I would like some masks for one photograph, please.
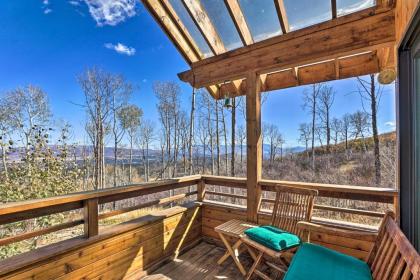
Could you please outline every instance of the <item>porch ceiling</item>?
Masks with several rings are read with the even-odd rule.
[[[192,68],[187,71],[179,74],[180,79],[197,88],[206,87],[214,98],[243,95],[246,91],[246,78],[248,72],[256,72],[260,75],[262,92],[296,86],[375,73],[389,67],[395,67],[395,51],[396,37],[394,0],[352,0],[344,1],[328,0],[304,1],[278,0],[250,1],[240,0],[141,0]]]

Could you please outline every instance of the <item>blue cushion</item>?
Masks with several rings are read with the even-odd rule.
[[[254,227],[246,230],[245,233],[250,239],[271,249],[276,251],[280,251],[288,249],[299,245],[301,241],[300,241],[299,237],[294,234],[284,231],[276,227],[272,226],[260,226],[258,227]]]
[[[369,266],[364,262],[355,258],[335,251],[315,244],[303,243],[298,250],[293,258],[289,268],[283,280],[340,280],[344,279],[349,280],[372,280],[372,278]]]

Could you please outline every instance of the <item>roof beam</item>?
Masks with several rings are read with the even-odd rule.
[[[241,39],[244,45],[249,45],[254,43],[252,36],[244,16],[239,3],[238,0],[224,0],[227,8],[233,20],[234,24]]]
[[[274,0],[275,5],[277,13],[279,20],[280,25],[282,30],[282,33],[285,34],[289,32],[290,30],[289,24],[288,22],[287,15],[283,0]]]
[[[199,60],[200,58],[196,52],[191,46],[191,42],[189,42],[185,35],[179,28],[179,27],[169,15],[159,0],[142,0],[143,3],[148,10],[149,10],[156,21],[174,44],[183,56],[186,61],[190,64]]]
[[[226,52],[225,46],[222,41],[213,24],[204,8],[199,0],[182,0],[186,9],[209,45],[213,52],[217,55]]]
[[[381,70],[379,52],[373,51],[335,59],[313,64],[297,66],[271,73],[261,75],[261,83],[262,91],[270,91],[310,84],[320,82],[356,77],[379,72]],[[245,78],[238,87],[233,85],[233,83],[226,83],[220,86],[221,95],[214,98],[230,97],[234,97],[246,94],[247,86],[247,82]]]
[[[178,28],[181,33],[183,34],[190,46],[194,51],[199,58],[203,60],[204,56],[198,46],[185,26],[177,14],[175,10],[171,4],[169,0],[160,0],[161,4],[165,9],[167,13],[171,18],[174,23]]]
[[[337,18],[337,1],[335,0],[331,0],[331,5],[332,17],[333,19]]]
[[[378,49],[379,47],[391,46],[395,44],[395,18],[393,9],[383,10],[377,13],[374,7],[310,27],[279,36],[233,51],[197,62],[192,65],[194,72],[196,88],[208,85],[220,83],[226,80],[232,80],[244,78],[249,71],[257,71],[262,74],[301,65],[313,63]],[[178,74],[180,79],[186,82],[192,82],[192,70]]]

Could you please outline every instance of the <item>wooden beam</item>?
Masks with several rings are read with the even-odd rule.
[[[201,51],[193,38],[177,14],[175,10],[169,0],[160,0],[161,4],[165,9],[167,13],[171,18],[174,23],[177,27],[178,29],[183,35],[190,46],[191,48],[200,59],[203,59],[204,57],[203,53]]]
[[[337,18],[337,0],[331,0],[331,7],[332,17],[333,19]]]
[[[283,0],[274,0],[275,5],[279,21],[282,31],[283,34],[285,34],[289,32],[290,30],[286,11]]]
[[[224,0],[227,8],[234,23],[238,33],[244,45],[249,45],[254,43],[252,36],[244,16],[239,3],[238,0]]]
[[[220,54],[226,52],[225,47],[223,43],[212,22],[204,8],[198,0],[182,0],[186,8],[194,22],[197,26],[212,50],[216,54]]]
[[[257,222],[257,217],[261,195],[261,186],[257,183],[261,180],[262,160],[262,146],[261,123],[261,97],[260,90],[261,86],[260,82],[260,78],[258,74],[254,72],[249,72],[247,76],[246,114],[247,136],[247,219],[252,222]]]
[[[355,55],[343,57],[314,64],[298,66],[266,74],[261,75],[261,91],[270,91],[314,83],[348,78],[377,73],[382,69],[379,65],[379,59],[376,51],[372,52],[367,52]],[[227,96],[234,97],[247,94],[247,80],[243,80],[238,88],[231,83],[223,84],[220,87],[221,96],[219,98]]]
[[[372,50],[395,44],[394,11],[381,9],[377,14],[375,8],[371,8],[310,27],[273,38],[214,57],[203,60],[192,65],[195,75],[195,83],[198,88],[206,85],[220,83],[227,79],[231,80],[244,78],[250,70],[262,73],[267,73],[306,64],[318,62]],[[192,74],[191,70],[179,74],[180,79],[191,83]]]
[[[156,21],[174,44],[178,50],[183,56],[186,61],[190,64],[199,60],[200,56],[196,52],[191,46],[192,42],[188,40],[179,28],[179,25],[177,25],[164,8],[159,0],[141,0],[145,6],[150,12]]]

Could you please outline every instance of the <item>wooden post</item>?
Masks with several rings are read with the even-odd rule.
[[[261,97],[260,93],[261,89],[261,82],[258,74],[254,72],[250,72],[247,76],[246,114],[247,134],[247,220],[253,222],[257,222],[257,212],[258,212],[261,195],[261,188],[258,183],[261,178],[262,160],[261,116]]]
[[[204,200],[205,194],[205,183],[204,179],[202,179],[198,182],[197,187],[197,201],[202,202]]]
[[[94,199],[89,199],[84,201],[84,233],[87,238],[97,235],[98,235],[98,199],[96,198],[92,198]]]

